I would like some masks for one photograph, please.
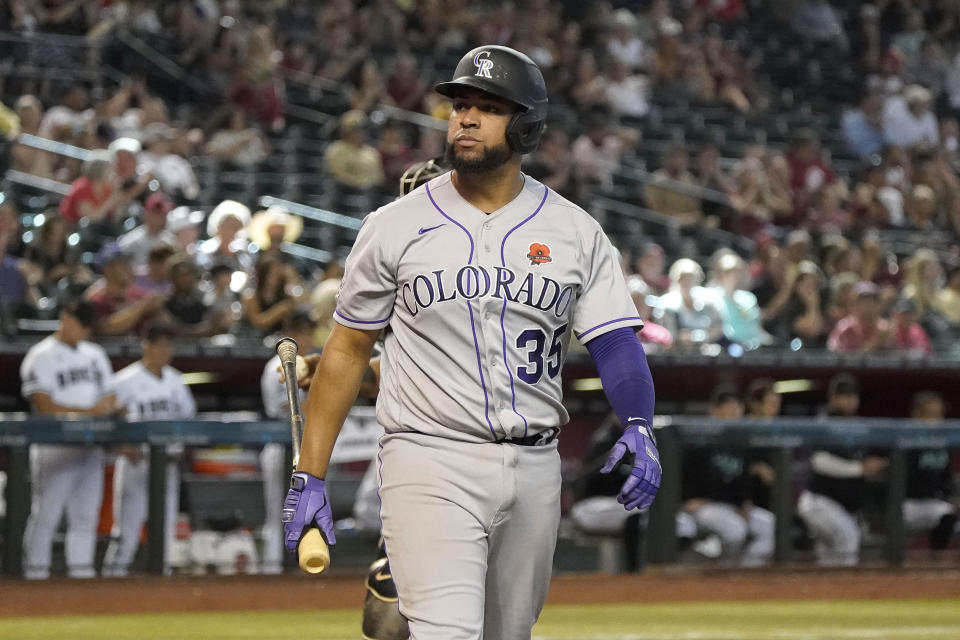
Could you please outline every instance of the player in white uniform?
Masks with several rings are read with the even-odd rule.
[[[30,453],[33,492],[31,510],[24,535],[24,572],[28,579],[49,578],[54,533],[65,511],[67,519],[67,531],[65,549],[68,576],[76,578],[95,577],[94,558],[97,526],[102,499],[104,456],[103,447],[80,445],[32,445]],[[31,402],[33,414],[42,415],[65,415],[108,416],[116,410],[116,400],[112,387],[112,369],[105,352],[100,346],[86,341],[95,320],[95,311],[88,301],[74,301],[63,305],[58,331],[31,347],[20,366],[23,396]]]
[[[613,469],[628,451],[636,456],[619,498],[626,509],[649,507],[659,486],[660,468],[652,435],[653,384],[635,328],[641,326],[613,249],[599,225],[581,209],[520,172],[521,155],[534,149],[546,122],[546,89],[540,71],[528,57],[507,47],[485,46],[468,53],[459,63],[453,81],[436,87],[454,100],[448,128],[448,160],[454,169],[368,216],[347,261],[333,329],[321,357],[306,405],[306,427],[300,461],[284,506],[286,545],[293,551],[307,526],[317,526],[334,543],[333,523],[323,480],[336,436],[354,400],[379,331],[389,325],[384,345],[377,415],[387,434],[381,440],[380,467],[383,533],[400,604],[413,640],[518,640],[529,637],[547,593],[560,513],[560,465],[555,436],[569,417],[562,403],[560,374],[571,332],[587,345],[607,393],[625,428],[604,468]]]
[[[264,446],[260,454],[260,462],[264,493],[265,521],[261,532],[263,547],[262,573],[275,574],[282,572],[283,556],[283,529],[278,517],[281,513],[286,478],[289,473],[289,463],[283,444],[270,443]],[[278,372],[280,365],[279,356],[274,356],[265,365],[261,379],[261,392],[265,415],[270,419],[289,420],[289,410],[285,384]],[[313,349],[313,336],[316,325],[307,313],[295,313],[284,325],[284,335],[293,338],[298,344],[300,353],[306,355]],[[306,393],[301,389],[301,403],[306,399]]]
[[[124,408],[127,421],[172,420],[193,418],[196,413],[196,404],[179,371],[170,366],[173,355],[173,340],[176,334],[172,327],[159,324],[148,327],[142,346],[142,358],[118,372],[113,379],[119,405]],[[149,468],[147,445],[129,445],[123,448],[116,461],[113,479],[113,511],[114,523],[104,561],[103,575],[111,577],[126,577],[139,545],[140,534],[148,513]],[[183,446],[170,446],[167,452],[169,457],[166,468],[165,525],[164,539],[165,559],[169,562],[179,501],[179,458]]]

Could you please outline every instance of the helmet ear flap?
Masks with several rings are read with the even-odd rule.
[[[514,115],[507,127],[506,134],[508,144],[513,151],[523,154],[529,153],[535,150],[545,127],[545,121],[537,118],[531,112],[522,112]]]

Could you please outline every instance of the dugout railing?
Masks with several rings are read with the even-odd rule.
[[[772,508],[776,517],[776,563],[791,561],[791,533],[797,489],[794,470],[797,451],[814,447],[883,449],[889,452],[890,463],[886,479],[886,499],[884,557],[893,566],[904,562],[907,538],[901,509],[906,493],[906,451],[913,449],[960,449],[960,419],[931,423],[892,419],[786,418],[765,421],[743,420],[728,422],[698,416],[658,416],[656,423],[663,470],[662,487],[651,511],[646,558],[652,563],[670,563],[678,558],[675,518],[681,504],[682,451],[684,446],[765,449],[777,475],[772,491]],[[30,507],[29,480],[29,448],[31,444],[111,445],[125,443],[147,443],[150,451],[149,512],[147,527],[147,571],[157,575],[164,573],[163,549],[165,477],[164,471],[168,444],[204,447],[231,444],[261,446],[272,441],[290,445],[289,425],[282,421],[254,420],[226,421],[220,418],[185,421],[135,422],[100,419],[56,419],[15,413],[0,415],[0,447],[7,450],[6,516],[4,521],[2,557],[4,573],[12,577],[22,575],[22,539]]]
[[[764,450],[775,472],[775,480],[771,490],[772,510],[776,519],[774,561],[781,564],[789,562],[793,553],[791,535],[798,492],[804,488],[795,473],[801,452],[817,448],[884,450],[890,457],[885,479],[884,532],[883,555],[888,564],[897,565],[904,563],[907,539],[903,516],[907,482],[906,451],[914,449],[960,449],[960,420],[948,420],[935,423],[896,419],[839,418],[831,417],[725,421],[699,416],[658,416],[656,430],[663,469],[662,486],[651,511],[648,533],[647,558],[652,563],[668,563],[677,560],[676,515],[681,506],[684,446]]]

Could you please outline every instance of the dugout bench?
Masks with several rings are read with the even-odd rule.
[[[776,518],[774,561],[780,564],[791,560],[791,532],[796,494],[801,487],[794,486],[794,451],[803,448],[867,448],[888,450],[890,462],[886,476],[885,533],[884,556],[889,565],[903,564],[907,539],[901,507],[906,495],[906,451],[912,449],[941,449],[960,448],[960,420],[947,420],[935,424],[901,419],[844,418],[828,417],[725,421],[701,416],[657,416],[654,421],[663,470],[662,485],[652,509],[647,539],[647,560],[652,563],[667,563],[675,561],[678,555],[675,518],[681,505],[682,451],[684,446],[754,449],[768,450],[776,478],[772,491],[772,509]]]

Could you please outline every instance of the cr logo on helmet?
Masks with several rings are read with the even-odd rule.
[[[550,250],[547,245],[540,243],[532,243],[529,248],[529,252],[526,257],[531,261],[531,265],[537,265],[551,262]]]
[[[490,51],[484,50],[476,54],[473,62],[477,69],[475,76],[493,79],[490,71],[493,66],[493,60],[490,59]]]

